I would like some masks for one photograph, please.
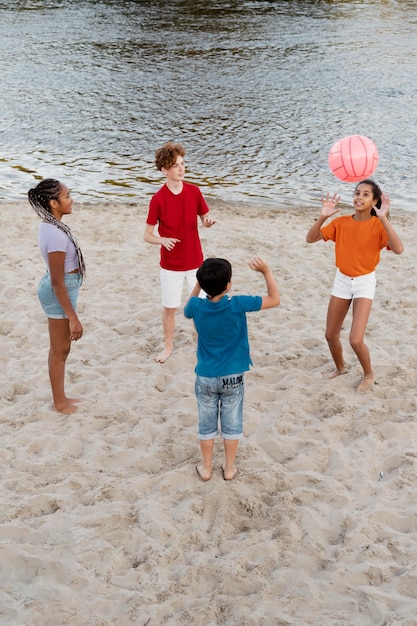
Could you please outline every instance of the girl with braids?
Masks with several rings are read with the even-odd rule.
[[[46,273],[39,283],[38,296],[42,307],[48,318],[50,345],[48,361],[49,373],[55,410],[65,414],[75,413],[78,400],[67,398],[64,388],[65,365],[71,346],[71,341],[77,341],[83,335],[83,328],[76,313],[76,306],[79,290],[85,274],[85,265],[81,251],[69,228],[62,221],[63,216],[71,214],[73,201],[66,186],[55,179],[44,179],[35,187],[29,190],[28,195],[29,203],[42,220],[40,225],[38,238],[40,250],[46,265]]]
[[[335,250],[337,270],[327,314],[326,338],[336,369],[326,377],[333,378],[346,372],[340,336],[342,325],[352,302],[352,322],[350,334],[350,343],[363,369],[363,376],[357,388],[357,392],[365,392],[375,383],[375,377],[372,369],[369,351],[364,341],[364,337],[376,286],[375,270],[380,260],[380,252],[384,247],[398,254],[403,253],[403,244],[389,220],[390,199],[372,179],[366,179],[357,184],[353,197],[354,215],[340,216],[324,226],[325,221],[336,214],[340,209],[336,208],[340,199],[338,195],[322,197],[322,207],[320,215],[307,234],[307,243],[331,240],[335,242]]]

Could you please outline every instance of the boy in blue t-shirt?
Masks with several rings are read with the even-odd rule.
[[[195,390],[198,406],[200,447],[203,463],[195,467],[200,480],[207,481],[211,478],[214,439],[218,432],[218,420],[220,416],[221,434],[224,441],[225,462],[222,466],[224,480],[232,480],[237,472],[234,463],[238,447],[238,440],[243,437],[243,419],[244,373],[252,364],[250,356],[246,313],[271,308],[279,305],[280,299],[278,288],[271,269],[263,259],[255,256],[249,263],[250,268],[263,274],[266,284],[268,296],[259,296],[239,295],[231,297],[227,295],[231,287],[232,268],[228,260],[217,258],[207,258],[197,272],[197,282],[184,309],[185,318],[193,319],[198,335],[197,357]],[[198,298],[201,289],[206,292],[207,298]]]

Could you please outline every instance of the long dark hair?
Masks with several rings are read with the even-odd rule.
[[[80,275],[84,278],[86,274],[85,262],[79,244],[71,232],[69,227],[61,221],[57,220],[51,213],[50,204],[51,199],[58,200],[62,187],[61,183],[57,180],[53,179],[43,179],[36,187],[32,188],[28,191],[28,199],[30,204],[39,217],[41,217],[43,220],[56,226],[66,234],[75,247],[78,258]]]
[[[371,179],[367,179],[360,181],[356,186],[355,190],[357,189],[359,185],[363,184],[367,184],[371,186],[372,188],[373,197],[375,200],[375,206],[379,209],[381,206],[381,201],[382,191],[380,187]],[[371,211],[371,215],[377,216],[377,215],[374,209],[372,207]]]

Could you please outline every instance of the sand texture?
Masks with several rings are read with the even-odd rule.
[[[213,478],[203,485],[194,471],[200,460],[194,387],[195,345],[191,324],[178,309],[175,352],[163,366],[152,359],[162,348],[158,249],[142,240],[147,207],[130,204],[74,204],[74,213],[66,221],[80,241],[87,262],[87,280],[80,293],[78,312],[86,334],[72,349],[67,366],[68,394],[83,400],[75,414],[67,416],[53,412],[47,369],[48,334],[46,320],[35,295],[44,268],[37,245],[38,218],[26,203],[2,204],[1,294],[0,505],[0,624],[15,626],[153,626],[170,625],[193,626],[417,625],[417,455],[416,410],[417,248],[414,241],[414,214],[395,210],[391,219],[406,248],[402,257],[383,250],[377,274],[378,287],[366,335],[378,384],[365,394],[355,392],[362,372],[348,343],[350,313],[342,333],[349,373],[328,381],[322,376],[333,368],[324,335],[325,317],[334,271],[333,243],[305,244],[305,235],[319,209],[275,210],[251,206],[232,206],[219,201],[210,203],[217,225],[200,233],[205,255],[229,258],[234,270],[232,293],[265,294],[263,278],[247,266],[251,256],[260,255],[270,262],[278,281],[282,302],[278,308],[248,315],[253,368],[246,376],[245,433],[237,457],[238,473],[234,481],[223,481],[220,468],[223,458],[221,441],[216,441]]]

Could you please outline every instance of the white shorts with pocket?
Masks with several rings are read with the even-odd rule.
[[[198,268],[186,271],[171,271],[160,267],[161,296],[162,294],[162,306],[166,308],[177,308],[181,305],[184,282],[186,283],[188,295],[192,290],[197,282],[196,273]]]
[[[376,275],[375,271],[368,274],[355,277],[350,277],[345,275],[337,269],[332,291],[333,296],[343,299],[351,300],[357,298],[365,298],[373,300],[376,286]]]

